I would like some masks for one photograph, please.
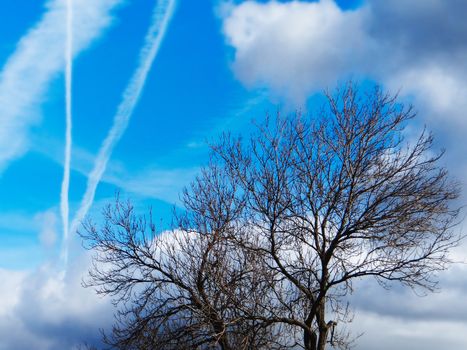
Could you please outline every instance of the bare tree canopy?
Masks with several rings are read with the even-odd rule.
[[[97,255],[89,280],[102,293],[112,295],[125,306],[119,313],[120,319],[108,341],[120,349],[160,349],[185,348],[258,349],[290,349],[323,350],[328,346],[344,349],[351,343],[343,325],[350,320],[346,296],[353,291],[354,280],[370,276],[386,287],[395,282],[414,288],[436,288],[436,273],[449,265],[448,252],[461,238],[454,230],[459,210],[452,208],[452,201],[458,197],[459,189],[438,162],[443,153],[433,153],[433,137],[425,132],[409,142],[404,139],[404,129],[415,113],[398,102],[396,98],[376,88],[370,92],[360,92],[350,83],[333,94],[327,94],[327,104],[316,114],[308,118],[301,116],[269,118],[248,141],[225,134],[212,148],[211,161],[181,196],[186,211],[176,216],[173,230],[159,235],[151,223],[136,217],[130,204],[117,203],[105,212],[106,223],[101,229],[88,222],[83,236]]]

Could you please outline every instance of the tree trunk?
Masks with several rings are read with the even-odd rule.
[[[317,313],[318,333],[317,350],[325,350],[326,345],[327,341],[328,333],[329,328],[325,321],[325,307],[326,307],[324,299],[319,303],[319,305],[317,309]]]
[[[304,346],[305,350],[317,350],[317,336],[315,332],[311,332],[311,335],[310,332],[307,330],[305,330],[304,333]]]
[[[320,329],[318,343],[317,350],[325,350],[326,345],[327,341],[328,331],[328,327],[326,326]]]
[[[223,333],[219,339],[218,338],[218,343],[221,348],[221,350],[230,350],[233,348],[231,348],[229,340],[226,334],[224,333]],[[221,330],[221,332],[224,332],[224,331],[225,330]]]

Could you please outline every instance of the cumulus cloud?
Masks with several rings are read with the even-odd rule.
[[[379,83],[392,92],[399,92],[399,97],[414,104],[419,115],[418,119],[436,133],[437,141],[449,150],[446,158],[457,178],[464,179],[467,163],[459,161],[467,151],[467,144],[464,140],[464,131],[466,126],[467,94],[467,25],[463,17],[467,10],[467,1],[421,0],[366,0],[361,7],[351,10],[343,10],[333,0],[280,2],[272,0],[267,2],[250,0],[236,3],[227,2],[220,11],[226,43],[233,48],[232,66],[235,76],[246,86],[252,88],[265,88],[276,97],[295,107],[302,107],[309,96],[350,78],[356,80],[370,79]]]
[[[47,2],[45,13],[40,21],[24,35],[0,72],[0,172],[7,166],[8,162],[23,154],[28,148],[28,136],[29,128],[40,120],[39,109],[40,102],[44,99],[49,83],[64,69],[65,21],[66,15],[65,0],[51,0]],[[74,5],[74,55],[78,54],[88,47],[112,22],[111,11],[124,0],[75,0]]]
[[[467,2],[459,0],[451,1],[398,0],[394,1],[369,0],[361,7],[354,10],[343,10],[332,0],[323,0],[315,2],[296,1],[286,2],[271,1],[267,2],[246,1],[236,5],[230,5],[222,12],[223,28],[227,43],[234,48],[233,68],[237,77],[247,86],[266,86],[273,92],[297,104],[302,104],[310,94],[349,78],[370,78],[382,83],[394,91],[401,89],[402,95],[413,97],[417,106],[434,122],[442,117],[451,123],[465,126],[465,102],[467,70],[467,24],[463,17],[467,9]]]
[[[231,6],[224,11],[224,23],[223,28],[227,41],[235,50],[233,68],[238,78],[248,86],[263,85],[269,87],[276,93],[300,103],[311,93],[325,86],[334,84],[337,79],[347,76],[350,68],[358,67],[365,58],[369,43],[368,38],[364,30],[364,13],[343,11],[331,0],[325,0],[320,2],[294,2],[282,3],[274,1],[266,3],[248,1],[236,6]]]

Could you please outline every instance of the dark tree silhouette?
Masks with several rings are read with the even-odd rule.
[[[436,287],[436,273],[449,265],[448,251],[462,238],[453,230],[460,210],[451,208],[452,201],[458,197],[459,189],[438,162],[443,153],[435,154],[432,149],[433,137],[425,132],[410,142],[404,141],[404,128],[414,115],[411,108],[405,108],[396,99],[377,88],[369,93],[360,93],[351,83],[332,95],[327,94],[327,103],[318,114],[307,119],[301,116],[269,118],[248,141],[225,134],[212,148],[211,161],[182,196],[186,211],[175,220],[174,231],[157,235],[152,225],[134,217],[131,206],[123,206],[119,202],[105,213],[106,223],[100,230],[90,223],[86,225],[85,239],[97,253],[96,264],[91,272],[91,284],[100,287],[100,292],[113,295],[129,307],[120,312],[123,321],[113,331],[114,344],[133,344],[129,348],[164,348],[184,343],[189,348],[218,347],[222,349],[302,348],[308,350],[324,350],[328,344],[336,348],[348,348],[349,338],[340,326],[350,320],[346,296],[353,290],[354,280],[371,276],[387,288],[393,283],[432,290]]]

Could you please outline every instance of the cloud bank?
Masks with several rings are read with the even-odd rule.
[[[389,290],[385,290],[378,286],[375,281],[363,280],[356,287],[356,292],[351,298],[351,303],[356,309],[355,317],[349,328],[356,334],[364,334],[357,341],[358,349],[365,350],[379,349],[383,350],[396,349],[426,350],[443,348],[456,349],[464,348],[467,343],[467,305],[464,301],[467,290],[467,280],[458,276],[465,276],[467,272],[466,266],[455,266],[441,275],[441,292],[421,296],[416,294],[410,289],[397,286]]]
[[[237,79],[249,88],[265,88],[274,96],[296,107],[303,106],[309,96],[326,88],[334,88],[337,84],[350,78],[358,80],[369,79],[377,82],[394,93],[400,90],[400,97],[414,104],[422,123],[426,123],[448,151],[446,161],[449,169],[463,182],[467,184],[465,153],[467,149],[464,133],[467,126],[467,23],[464,18],[467,8],[467,2],[460,0],[447,1],[439,0],[368,0],[355,10],[343,10],[333,0],[273,2],[257,1],[229,2],[222,8],[221,15],[226,43],[233,49],[232,68]],[[441,292],[421,298],[409,290],[396,288],[387,292],[371,283],[358,286],[351,302],[356,308],[356,316],[351,328],[354,334],[366,332],[356,343],[359,349],[415,349],[464,348],[467,341],[465,294],[467,290],[466,268],[457,266],[441,275]],[[463,261],[467,255],[465,244],[457,253]]]
[[[76,349],[85,342],[94,345],[101,345],[99,329],[111,324],[113,308],[108,300],[98,297],[93,290],[81,288],[81,280],[89,263],[88,257],[81,257],[70,264],[69,271],[66,276],[60,274],[58,270],[51,265],[44,265],[36,271],[27,271],[17,272],[9,270],[0,270],[0,277],[3,282],[0,288],[0,294],[2,298],[0,302],[0,350],[25,350],[33,348],[39,350],[53,350]]]

